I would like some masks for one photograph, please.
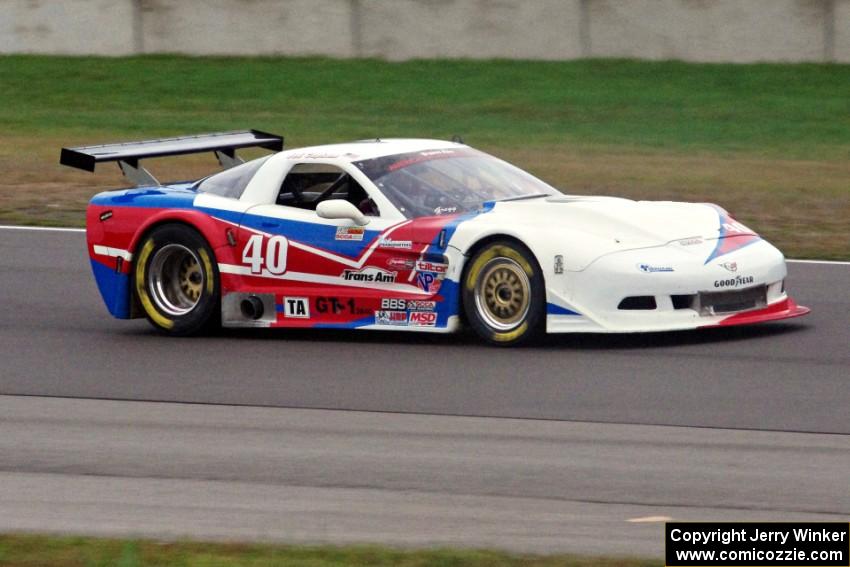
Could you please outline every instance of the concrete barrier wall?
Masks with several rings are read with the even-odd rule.
[[[834,6],[833,49],[830,59],[837,62],[850,63],[850,0],[838,0]]]
[[[582,57],[580,0],[365,0],[360,3],[361,47],[363,56],[400,60],[421,57],[542,59],[559,60]]]
[[[176,52],[197,55],[213,54],[228,55],[274,54],[291,55],[325,55],[335,57],[352,57],[351,2],[343,0],[146,0],[141,3],[141,14],[144,52]]]
[[[48,53],[118,55],[141,53],[323,55],[334,57],[375,57],[398,61],[413,58],[499,58],[564,60],[588,57],[623,57],[719,62],[788,61],[850,61],[850,0],[0,0],[0,53]]]
[[[625,2],[614,0],[595,0],[589,4],[589,31],[591,54],[597,57],[636,57],[650,59],[676,59],[708,61],[746,62],[767,59],[779,61],[821,61],[825,54],[825,36],[828,2],[795,0],[689,0],[632,0]]]
[[[22,0],[0,0],[0,53],[42,53],[127,55],[136,52],[134,28],[137,17],[134,3],[129,0],[72,0],[50,1]]]

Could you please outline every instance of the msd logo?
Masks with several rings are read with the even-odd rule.
[[[436,325],[437,315],[435,312],[411,312],[409,316],[409,325],[413,326],[432,327]]]

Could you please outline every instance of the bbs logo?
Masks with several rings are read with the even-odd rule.
[[[381,299],[381,310],[405,310],[407,302],[403,299],[387,298]]]
[[[408,300],[393,298],[383,298],[381,301],[381,310],[400,310],[423,311],[433,311],[436,307],[436,301]]]

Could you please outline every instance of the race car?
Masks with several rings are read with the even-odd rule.
[[[60,163],[92,172],[99,162],[115,161],[136,187],[97,194],[87,208],[87,244],[95,280],[110,313],[121,320],[145,316],[155,328],[170,335],[191,335],[219,326],[375,329],[449,333],[468,325],[485,340],[498,345],[517,345],[544,333],[615,333],[669,331],[773,321],[809,313],[786,293],[784,255],[717,205],[567,195],[513,165],[459,142],[422,139],[376,139],[283,151],[283,137],[254,130],[85,147],[63,148]],[[214,151],[224,170],[196,181],[162,184],[139,163],[140,159]],[[265,148],[275,153],[243,163],[235,151],[247,147]]]

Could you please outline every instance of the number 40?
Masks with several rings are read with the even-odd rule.
[[[251,272],[255,274],[261,273],[264,265],[267,271],[274,275],[278,275],[283,274],[286,270],[288,243],[287,239],[282,236],[271,236],[266,243],[265,250],[263,250],[263,236],[258,234],[253,234],[249,238],[243,250],[242,257],[242,262],[251,265]]]

